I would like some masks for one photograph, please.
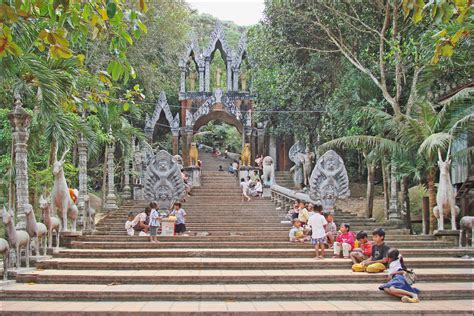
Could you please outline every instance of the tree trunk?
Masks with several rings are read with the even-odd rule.
[[[386,220],[388,220],[388,213],[390,196],[389,189],[389,177],[390,177],[388,169],[386,164],[382,163],[383,186],[384,196],[384,215]]]
[[[373,217],[373,213],[374,191],[374,186],[375,168],[375,164],[373,163],[369,163],[368,161],[367,166],[367,184],[366,205],[366,215],[369,219]]]
[[[102,192],[102,209],[105,209],[105,204],[107,192],[106,186],[107,182],[107,164],[108,148],[108,144],[107,146],[106,144],[104,153],[103,170],[103,175]]]
[[[405,222],[406,226],[405,227],[410,230],[410,234],[412,233],[411,216],[410,200],[409,195],[409,185],[408,178],[407,176],[403,176],[401,181],[402,201],[402,209],[405,213]]]
[[[435,180],[435,175],[434,171],[430,171],[428,174],[427,179],[428,185],[429,201],[430,221],[430,233],[434,233],[433,232],[437,226],[437,220],[435,216],[434,217],[433,209],[436,205],[436,197]]]
[[[48,166],[52,166],[55,161],[55,155],[57,148],[57,143],[54,141],[53,141],[50,146],[50,150],[48,162]]]

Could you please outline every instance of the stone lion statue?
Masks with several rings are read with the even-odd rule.
[[[242,166],[250,166],[251,156],[250,145],[249,143],[245,143],[244,146],[241,156]]]
[[[263,177],[262,175],[263,184],[267,186],[271,186],[274,184],[275,178],[274,164],[273,160],[270,156],[266,156],[263,160]]]
[[[195,142],[191,143],[189,151],[190,163],[191,166],[197,166],[198,158],[198,152],[197,147]]]

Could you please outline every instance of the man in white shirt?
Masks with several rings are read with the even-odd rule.
[[[324,257],[326,238],[326,233],[325,229],[327,224],[325,217],[321,213],[315,212],[309,219],[307,224],[311,227],[312,231],[312,235],[311,242],[315,247],[315,259],[323,259]],[[321,253],[321,254],[318,253],[318,247]]]

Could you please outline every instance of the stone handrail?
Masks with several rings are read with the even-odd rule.
[[[317,203],[313,200],[307,194],[290,189],[274,184],[276,185],[271,186],[271,200],[276,204],[286,211],[291,209],[294,203],[294,201],[299,200],[308,203]]]

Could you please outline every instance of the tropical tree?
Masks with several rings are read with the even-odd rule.
[[[320,147],[321,151],[331,147],[348,148],[361,148],[378,152],[377,156],[382,157],[388,154],[397,166],[403,166],[399,171],[399,175],[417,180],[425,180],[428,188],[430,205],[436,205],[435,177],[437,169],[438,152],[448,152],[454,138],[467,129],[473,130],[474,126],[474,107],[469,99],[461,99],[438,107],[425,100],[415,103],[411,116],[405,115],[393,116],[383,111],[368,107],[366,109],[368,115],[383,128],[380,136],[372,136],[360,135],[343,137],[327,142]],[[431,229],[435,228],[435,219],[432,214],[431,221]],[[406,189],[409,184],[405,183]]]

